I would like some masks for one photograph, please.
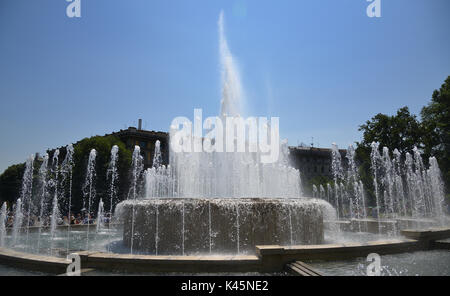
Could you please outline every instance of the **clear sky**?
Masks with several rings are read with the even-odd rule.
[[[146,129],[167,131],[173,118],[180,115],[193,118],[193,108],[202,108],[204,117],[218,114],[220,106],[220,75],[217,21],[222,8],[225,15],[225,28],[230,49],[238,62],[249,113],[255,116],[280,116],[280,134],[295,146],[299,141],[309,144],[313,136],[315,146],[329,147],[333,141],[343,148],[362,137],[357,127],[377,113],[393,114],[398,108],[407,105],[416,115],[429,101],[433,90],[439,87],[450,73],[450,0],[382,0],[382,18],[367,18],[365,0],[294,0],[290,1],[234,0],[213,1],[181,0],[81,0],[82,18],[67,18],[65,11],[68,4],[65,0],[0,0],[0,172],[13,163],[24,162],[28,155],[68,144],[89,136],[100,135],[135,125],[140,117]]]

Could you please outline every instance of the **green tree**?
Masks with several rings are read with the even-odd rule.
[[[448,192],[450,188],[450,77],[449,75],[439,90],[434,90],[431,101],[427,106],[423,107],[421,111],[422,123],[422,127],[425,132],[423,138],[425,156],[435,156],[439,163],[446,186]]]
[[[74,159],[73,182],[72,190],[73,194],[73,205],[72,210],[78,212],[83,206],[83,195],[82,188],[85,181],[89,154],[92,148],[97,151],[96,164],[96,196],[91,207],[92,212],[97,209],[100,198],[103,200],[105,208],[108,211],[110,207],[109,188],[109,181],[107,177],[107,172],[110,159],[111,148],[116,144],[119,148],[118,172],[119,176],[118,184],[118,193],[116,202],[125,199],[128,191],[128,177],[131,160],[131,151],[127,150],[124,143],[118,138],[114,136],[94,136],[96,137],[86,138],[78,142],[74,147]]]
[[[13,165],[7,168],[0,177],[0,201],[2,205],[4,202],[13,203],[19,196],[21,188],[21,182],[22,178],[25,168],[25,163]]]
[[[83,206],[83,197],[82,186],[85,181],[88,158],[91,149],[96,149],[97,153],[96,164],[96,196],[91,207],[92,212],[97,211],[99,199],[103,199],[105,210],[109,212],[110,206],[110,181],[107,177],[107,172],[110,159],[110,152],[113,145],[117,145],[119,148],[118,170],[119,178],[116,184],[118,189],[115,203],[126,198],[128,191],[129,170],[131,162],[131,158],[132,152],[126,149],[125,144],[118,138],[114,136],[97,136],[89,138],[85,138],[74,145],[74,162],[72,184],[72,212],[79,212]],[[22,179],[25,167],[24,163],[8,167],[0,177],[0,202],[6,201],[10,204],[14,203],[20,194]],[[61,214],[65,215],[68,211],[68,200],[69,186],[70,182],[61,182],[63,178],[60,173],[59,178],[59,194]],[[38,175],[41,161],[36,159],[34,165],[33,192],[33,196],[38,197],[41,193]],[[51,207],[52,197],[54,193],[54,188],[49,188],[49,194],[47,202],[46,200],[47,207]],[[59,164],[61,164],[66,155],[66,149],[60,147]],[[49,150],[49,167],[53,167],[52,160],[55,150]],[[55,178],[55,172],[49,171],[49,178]]]
[[[363,138],[361,142],[357,142],[356,159],[359,164],[359,173],[364,186],[366,190],[367,197],[370,205],[374,205],[375,196],[374,194],[373,179],[371,169],[371,162],[370,158],[371,148],[371,143],[376,142],[380,143],[380,147],[388,147],[391,153],[396,148],[402,153],[410,152],[411,154],[414,147],[423,148],[422,139],[424,132],[421,125],[416,116],[410,113],[407,106],[399,109],[395,115],[391,116],[379,113],[359,127],[359,131],[363,131]]]
[[[410,114],[408,107],[399,108],[396,115],[392,116],[379,113],[370,120],[359,127],[359,131],[363,131],[363,139],[361,143],[358,143],[358,147],[362,146],[368,148],[369,148],[372,142],[379,142],[381,147],[388,147],[392,150],[396,148],[402,153],[410,152],[411,153],[414,147],[422,148],[422,142],[423,130],[420,123],[415,115]]]

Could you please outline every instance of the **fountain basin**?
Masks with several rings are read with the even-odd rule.
[[[324,226],[323,219],[327,203],[319,200],[312,200],[304,198],[213,198],[209,199],[199,198],[162,198],[160,199],[142,199],[133,201],[129,200],[119,204],[116,210],[123,220],[124,225],[123,236],[124,244],[136,251],[149,254],[170,255],[217,254],[250,254],[255,253],[255,245],[262,245],[322,244],[324,240]]]

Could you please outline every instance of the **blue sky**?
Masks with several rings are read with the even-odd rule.
[[[393,114],[398,108],[407,105],[415,114],[429,102],[433,90],[439,87],[450,73],[449,0],[382,0],[382,18],[370,18],[366,16],[367,1],[363,0],[300,0],[284,1],[240,0],[215,1],[131,0],[82,0],[82,18],[70,20],[65,13],[67,2],[63,0],[0,0],[0,172],[13,163],[23,162],[32,153],[67,144],[88,136],[101,135],[136,124],[138,118],[142,118],[146,129],[167,131],[171,120],[177,116],[193,117],[193,108],[202,108],[204,117],[218,114],[220,106],[220,75],[217,21],[221,8],[225,14],[225,28],[231,52],[238,62],[249,113],[255,116],[280,116],[280,134],[295,146],[299,141],[310,144],[312,136],[316,146],[328,147],[334,141],[342,148],[362,137],[357,127],[377,113]]]

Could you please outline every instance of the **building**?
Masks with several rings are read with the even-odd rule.
[[[152,167],[156,141],[160,141],[162,160],[164,164],[169,164],[169,134],[166,132],[147,130],[142,130],[142,118],[138,122],[138,127],[132,127],[105,135],[106,136],[112,135],[118,137],[125,145],[128,150],[133,151],[135,146],[139,146],[141,150],[141,154],[144,159],[144,168]],[[333,179],[331,164],[331,148],[322,148],[298,146],[296,147],[289,147],[290,154],[289,155],[291,163],[295,168],[300,170],[303,180],[307,181],[315,177],[324,176]],[[339,149],[344,169],[347,167],[346,150]],[[65,150],[65,147],[61,147],[60,150]]]
[[[289,147],[290,155],[289,153],[291,164],[297,169],[299,169],[302,175],[302,179],[307,180],[320,176],[324,176],[331,179],[333,178],[332,169],[332,158],[331,160],[332,149],[328,148],[304,147],[301,146],[297,147]],[[339,151],[341,155],[342,162],[345,170],[346,166],[347,168],[346,150],[340,149]]]
[[[168,133],[164,132],[143,130],[142,127],[142,119],[139,119],[138,127],[130,127],[125,130],[121,130],[117,132],[110,134],[119,138],[125,145],[127,149],[133,151],[135,146],[139,146],[142,155],[144,159],[144,167],[147,168],[151,167],[153,165],[153,161],[155,146],[156,141],[160,140],[160,145],[163,163],[168,164],[169,160],[169,152],[168,141],[169,137]]]

